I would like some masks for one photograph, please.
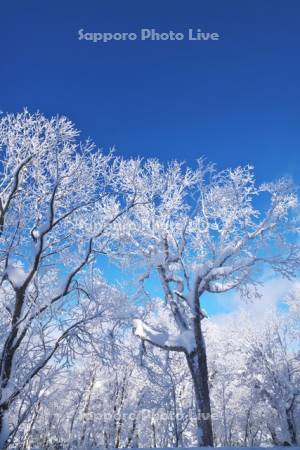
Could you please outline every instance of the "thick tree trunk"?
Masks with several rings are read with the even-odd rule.
[[[195,397],[197,420],[197,426],[198,430],[197,434],[198,446],[209,446],[213,447],[213,436],[211,412],[208,378],[207,358],[205,344],[201,326],[200,315],[194,319],[194,327],[196,347],[194,352],[186,355],[187,361],[193,382]]]
[[[298,444],[297,441],[297,433],[296,426],[294,418],[294,413],[295,395],[294,397],[289,408],[286,409],[287,425],[288,430],[290,437],[290,441],[291,445],[295,446]]]
[[[195,354],[187,355],[187,361],[189,366],[193,381],[195,397],[197,420],[197,428],[198,426],[197,438],[199,446],[213,446],[213,436],[210,403],[208,381],[205,375],[205,367],[201,366],[201,362],[199,360],[199,355]]]

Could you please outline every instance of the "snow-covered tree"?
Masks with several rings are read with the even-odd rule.
[[[57,353],[65,351],[67,344],[76,340],[89,322],[102,316],[106,308],[102,298],[118,295],[103,281],[101,295],[93,296],[81,286],[80,276],[89,266],[91,261],[106,250],[112,225],[138,201],[137,188],[128,182],[128,177],[133,180],[135,175],[131,173],[132,165],[101,152],[89,141],[82,143],[78,141],[78,132],[70,121],[63,117],[46,118],[41,114],[30,114],[26,111],[20,114],[4,116],[0,122],[0,285],[1,309],[0,388],[0,448],[4,447],[13,430],[8,427],[9,412],[22,392]]]
[[[185,356],[193,380],[198,420],[198,445],[212,445],[213,441],[206,352],[202,324],[205,314],[201,305],[202,297],[207,293],[217,294],[236,289],[243,295],[249,295],[257,289],[257,279],[265,266],[287,277],[294,276],[300,260],[299,248],[295,238],[295,229],[291,214],[298,203],[294,187],[290,180],[284,178],[272,183],[256,184],[252,168],[247,166],[218,172],[212,165],[205,166],[201,160],[196,170],[186,169],[178,161],[165,166],[156,160],[150,160],[136,168],[138,186],[144,193],[145,202],[131,211],[130,216],[123,225],[123,244],[114,252],[124,263],[136,264],[141,290],[147,296],[151,295],[149,287],[159,283],[177,332],[170,332],[169,326],[159,326],[159,320],[156,329],[139,319],[134,322],[135,333],[144,341],[168,351],[182,352]]]

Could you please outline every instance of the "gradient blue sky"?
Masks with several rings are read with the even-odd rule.
[[[296,0],[209,0],[177,1],[89,0],[85,1],[67,0],[37,1],[7,0],[1,2],[0,19],[1,90],[0,95],[0,110],[14,112],[27,106],[33,111],[38,109],[48,114],[65,114],[74,120],[77,126],[104,148],[115,144],[121,154],[184,158],[191,161],[203,154],[223,167],[250,162],[255,165],[259,178],[270,178],[289,172],[297,178],[300,154],[300,2]],[[139,31],[142,27],[179,31],[200,27],[203,31],[217,31],[222,35],[219,42],[191,42],[187,40],[179,42],[114,42],[107,44],[95,44],[78,40],[78,30],[82,28],[92,31]]]
[[[84,133],[105,149],[115,144],[119,153],[127,156],[132,155],[157,156],[166,160],[174,158],[183,159],[190,163],[202,155],[217,163],[220,168],[248,163],[255,165],[258,181],[269,180],[281,175],[290,174],[299,182],[300,140],[300,0],[163,0],[140,1],[132,0],[61,0],[41,1],[7,0],[1,2],[0,17],[0,109],[5,112],[16,112],[26,106],[32,111],[39,110],[48,115],[63,114],[71,118]],[[186,32],[188,28],[200,28],[204,31],[218,32],[222,38],[216,42],[166,41],[92,43],[78,40],[78,32],[81,28],[94,32],[138,32],[142,28],[155,28],[159,31]]]

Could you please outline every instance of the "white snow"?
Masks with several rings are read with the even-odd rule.
[[[22,266],[19,264],[15,263],[7,266],[6,272],[8,279],[15,288],[20,288],[23,284],[27,276],[27,274],[24,270]]]
[[[177,335],[172,335],[165,331],[159,331],[154,329],[139,319],[134,319],[133,323],[135,331],[135,334],[141,338],[149,341],[155,345],[163,347],[181,347],[185,349],[188,353],[192,352],[195,347],[194,338],[192,332],[189,330],[183,332]]]

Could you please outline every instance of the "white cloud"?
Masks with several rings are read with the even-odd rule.
[[[295,282],[279,277],[269,278],[271,277],[265,279],[262,286],[258,289],[260,296],[259,298],[247,299],[242,299],[237,291],[227,293],[219,295],[215,295],[209,300],[215,302],[215,314],[218,316],[228,315],[246,307],[254,308],[257,312],[261,311],[262,312],[282,303],[285,297],[291,289],[294,283]],[[219,314],[217,310],[220,310]]]

